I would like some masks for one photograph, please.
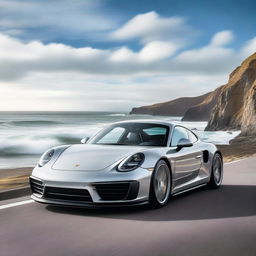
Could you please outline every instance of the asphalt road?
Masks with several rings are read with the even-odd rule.
[[[172,256],[176,255],[189,256],[194,255],[201,256],[219,256],[223,255],[256,256],[256,158],[250,158],[225,165],[225,170],[223,186],[217,190],[202,189],[178,196],[170,201],[166,208],[155,210],[150,210],[145,207],[123,209],[101,210],[92,210],[65,208],[60,208],[32,203],[5,208],[0,208],[0,256],[6,256],[41,256],[49,255],[54,256],[119,255],[123,256],[128,255],[148,255],[161,256],[168,255]],[[13,201],[3,202],[5,204],[13,202]],[[27,200],[27,197],[19,200]]]

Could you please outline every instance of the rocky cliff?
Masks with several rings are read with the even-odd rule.
[[[140,107],[136,108],[133,108],[130,114],[144,114],[153,115],[174,116],[183,116],[187,110],[191,107],[196,105],[204,101],[211,94],[209,93],[196,97],[184,97],[176,99],[171,101],[145,106]]]
[[[256,140],[256,53],[255,53],[249,57],[238,67],[230,74],[228,83],[219,87],[212,92],[196,97],[179,98],[171,101],[132,109],[131,113],[134,114],[168,115],[171,116],[183,116],[183,121],[209,121],[206,130],[220,130],[241,129],[242,132],[238,140],[246,136]]]
[[[222,86],[220,87],[219,87],[215,90],[207,95],[207,97],[202,101],[200,103],[190,107],[185,113],[182,119],[182,121],[209,121],[212,111],[214,108],[216,104],[220,94],[223,86]]]
[[[214,108],[207,126],[205,130],[216,130],[239,129],[242,131],[241,136],[245,135],[249,135],[256,134],[256,53],[255,53],[249,57],[237,68],[231,73],[228,83],[221,88],[217,102]]]

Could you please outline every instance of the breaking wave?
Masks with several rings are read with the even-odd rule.
[[[124,117],[127,115],[124,113],[116,113],[114,114],[110,114],[106,116],[119,117]]]
[[[63,135],[51,135],[47,136],[15,136],[4,139],[1,140],[0,147],[0,155],[2,156],[6,156],[29,155],[39,155],[46,150],[51,147],[59,145],[68,144],[72,144],[79,143],[81,139],[81,137],[79,136]]]
[[[34,120],[36,121],[28,120],[23,120],[21,121],[14,121],[4,122],[0,122],[0,125],[17,126],[21,126],[25,127],[30,126],[35,126],[39,127],[44,126],[55,126],[61,124],[61,122],[44,120]]]
[[[22,113],[4,113],[0,114],[0,169],[3,167],[14,166],[29,166],[46,150],[52,147],[60,145],[80,143],[81,139],[87,136],[91,136],[101,129],[106,124],[118,121],[133,119],[151,118],[151,116],[135,115],[131,115],[123,113],[105,113],[107,112],[95,113],[90,112],[88,113],[55,113],[51,114],[47,113]],[[203,132],[206,122],[180,122],[184,125],[194,130],[202,140],[219,144],[228,144],[230,139],[234,138],[239,132]],[[165,120],[175,120],[179,123],[179,118],[175,117],[156,117]]]

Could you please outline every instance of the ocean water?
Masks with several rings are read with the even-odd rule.
[[[0,112],[0,169],[22,167],[34,166],[37,162],[41,154],[47,149],[54,146],[66,144],[80,143],[81,139],[87,136],[91,136],[108,124],[118,121],[134,119],[158,119],[174,121],[181,123],[194,130],[202,140],[208,141],[217,144],[228,144],[230,140],[239,134],[239,131],[231,132],[222,131],[216,132],[203,132],[207,122],[181,122],[179,117],[169,117],[142,115],[130,115],[126,113],[94,112]]]

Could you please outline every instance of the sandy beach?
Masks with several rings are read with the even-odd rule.
[[[244,143],[237,143],[229,145],[218,145],[218,147],[222,153],[224,158],[224,162],[230,162],[236,160],[253,156],[256,156],[256,142],[252,143],[253,142],[246,142]]]
[[[5,169],[0,169],[0,191],[28,186],[29,182],[28,177],[29,177],[31,173],[33,168],[31,167],[23,167],[25,168]],[[251,143],[245,142],[247,143],[238,143],[230,145],[218,145],[218,147],[221,151],[223,155],[224,159],[224,162],[229,162],[240,159],[245,158],[256,155],[256,141],[255,143]]]
[[[0,191],[3,191],[9,189],[18,188],[28,186],[29,182],[28,177],[29,177],[31,173],[33,168],[31,167],[23,167],[25,168],[6,169],[0,169]]]

